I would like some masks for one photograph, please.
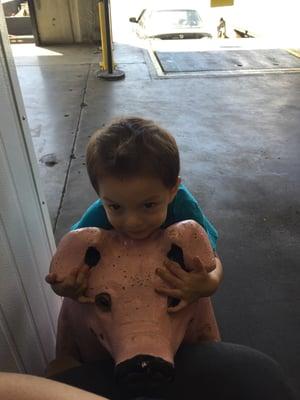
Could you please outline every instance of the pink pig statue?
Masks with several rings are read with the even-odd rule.
[[[87,296],[95,298],[95,303],[83,304],[68,298],[64,299],[59,318],[57,336],[57,357],[68,355],[82,362],[100,360],[110,354],[116,363],[116,375],[119,381],[124,383],[139,379],[144,373],[153,378],[168,380],[173,374],[174,355],[182,342],[220,341],[220,337],[210,298],[202,298],[194,303],[182,308],[178,300],[158,294],[154,289],[163,283],[155,272],[157,267],[162,267],[164,260],[168,257],[178,262],[187,272],[193,269],[193,258],[197,255],[210,272],[215,268],[215,259],[207,235],[201,226],[194,221],[188,220],[173,225],[164,230],[155,233],[149,238],[142,240],[129,239],[113,230],[109,231],[96,228],[84,228],[73,231],[65,235],[59,244],[50,267],[50,272],[56,272],[58,280],[64,277],[76,266],[87,264],[91,268],[87,292]],[[172,312],[168,312],[168,307],[173,307]]]

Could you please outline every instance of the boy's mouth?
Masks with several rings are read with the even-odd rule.
[[[127,232],[127,236],[131,237],[133,239],[146,239],[152,232],[148,230],[143,230],[141,231]]]
[[[148,234],[147,233],[146,231],[139,231],[137,232],[128,232],[128,235],[132,237],[142,237]]]
[[[131,239],[136,240],[142,240],[147,239],[150,237],[156,237],[157,234],[160,234],[160,229],[154,229],[146,230],[146,229],[142,231],[130,232],[127,231],[126,233],[124,232],[125,235]]]

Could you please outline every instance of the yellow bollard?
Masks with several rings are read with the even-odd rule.
[[[103,0],[98,3],[98,7],[100,26],[101,40],[102,56],[102,60],[99,64],[100,66],[100,70],[108,70],[107,53],[107,47],[106,42],[107,44],[106,30],[105,17],[104,4]]]
[[[100,25],[101,40],[102,56],[102,60],[99,64],[100,66],[100,70],[97,74],[97,77],[108,80],[116,80],[125,78],[125,74],[123,71],[115,69],[115,66],[113,61],[112,40],[111,20],[110,5],[109,0],[100,0],[98,4],[99,19]]]
[[[233,6],[234,4],[234,0],[211,0],[211,7],[216,7],[229,6]]]

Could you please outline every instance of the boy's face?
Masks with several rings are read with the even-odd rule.
[[[112,177],[104,177],[99,184],[100,190],[100,198],[102,199],[107,216],[114,229],[124,234],[133,239],[144,239],[148,237],[164,223],[166,219],[168,204],[172,201],[176,194],[180,181],[179,177],[177,184],[172,188],[166,188],[160,179],[149,177],[136,177],[124,179],[119,179]]]

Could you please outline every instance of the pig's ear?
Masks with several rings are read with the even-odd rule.
[[[75,267],[79,267],[83,265],[87,265],[91,268],[96,266],[99,262],[101,258],[101,249],[106,236],[106,232],[98,228],[83,228],[69,232],[62,238],[52,259],[50,267],[50,272],[56,274],[58,280],[67,276]]]
[[[206,268],[208,272],[212,271],[215,267],[215,257],[205,230],[196,222],[192,220],[186,220],[172,225],[166,229],[165,234],[170,242],[170,249],[169,253],[175,254],[175,258],[169,258],[179,263],[185,269],[189,271],[195,269],[195,264],[192,260],[198,256],[201,262]],[[181,261],[180,263],[177,259]]]

